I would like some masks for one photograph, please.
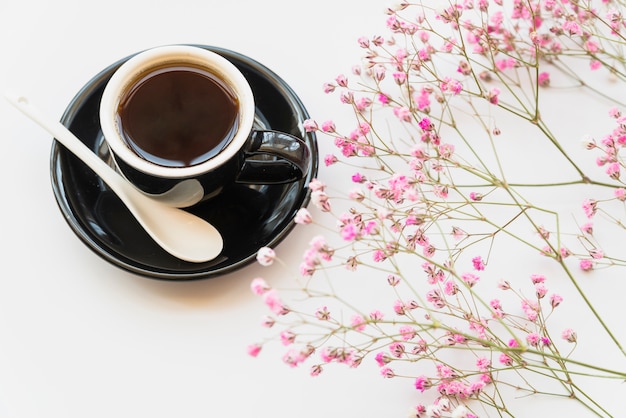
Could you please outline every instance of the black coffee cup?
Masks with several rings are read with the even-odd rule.
[[[226,186],[235,182],[251,184],[274,184],[296,181],[304,177],[309,169],[311,156],[308,146],[300,139],[286,133],[254,130],[255,109],[254,96],[246,79],[234,65],[220,55],[202,48],[180,45],[152,48],[133,56],[116,70],[104,90],[100,106],[100,122],[106,141],[121,172],[138,189],[151,194],[165,193],[181,181],[195,179],[202,185],[202,200],[213,196]]]

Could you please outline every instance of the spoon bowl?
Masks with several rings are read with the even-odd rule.
[[[204,198],[204,190],[200,182],[195,179],[187,179],[177,183],[170,189],[160,194],[152,194],[138,190],[151,199],[158,201],[166,205],[181,208],[191,207]]]
[[[223,240],[218,230],[206,221],[181,209],[167,204],[167,199],[150,197],[137,189],[89,149],[70,131],[60,122],[48,118],[23,96],[6,96],[7,100],[23,113],[43,128],[94,171],[111,189],[120,199],[154,241],[167,252],[182,260],[196,263],[209,261],[217,257],[223,249]],[[192,183],[188,183],[186,187],[197,187]]]

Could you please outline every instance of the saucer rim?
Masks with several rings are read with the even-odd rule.
[[[197,271],[177,271],[173,268],[163,272],[158,266],[151,266],[136,260],[126,261],[124,253],[107,247],[103,242],[90,234],[76,216],[76,210],[65,194],[66,185],[63,179],[63,169],[58,160],[62,158],[61,153],[68,153],[57,140],[53,140],[50,156],[50,170],[53,192],[58,206],[70,228],[89,249],[108,262],[126,271],[148,278],[175,281],[185,281],[212,278],[236,271],[255,261],[256,251],[243,258],[217,268],[208,267]],[[255,60],[238,52],[215,46],[196,44],[191,45],[207,49],[223,56],[228,59],[235,59],[270,81],[277,92],[288,100],[294,107],[293,119],[301,123],[310,116],[301,100],[287,83],[269,68]],[[293,207],[292,214],[285,217],[288,224],[272,235],[270,240],[257,248],[265,246],[274,247],[287,237],[295,226],[294,218],[297,209],[306,207],[310,201],[310,191],[305,185],[317,176],[319,162],[318,147],[316,135],[311,132],[302,132],[308,137],[307,144],[311,149],[311,167],[305,178],[305,182],[298,196],[301,202]],[[115,68],[141,51],[122,58],[109,65],[94,76],[77,92],[67,106],[60,120],[64,125],[68,125],[75,119],[78,112],[84,104],[85,97],[92,95]]]

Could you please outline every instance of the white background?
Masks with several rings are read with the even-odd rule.
[[[258,275],[277,274],[266,278],[278,284],[289,282],[289,276],[254,265],[216,279],[182,283],[157,281],[129,274],[103,261],[82,244],[62,219],[50,188],[49,163],[51,137],[4,102],[0,100],[1,188],[0,231],[2,269],[0,273],[0,418],[163,417],[403,417],[418,398],[408,383],[380,379],[373,364],[354,371],[338,367],[316,378],[309,377],[306,369],[290,369],[280,362],[281,346],[267,346],[259,359],[248,358],[245,347],[265,335],[258,322],[266,310],[249,289],[250,280]],[[337,101],[322,94],[322,85],[357,62],[360,52],[355,39],[384,32],[385,2],[374,0],[319,0],[307,2],[276,0],[177,0],[112,0],[98,3],[67,0],[54,1],[0,0],[0,92],[9,89],[26,95],[47,113],[58,118],[77,91],[94,75],[116,60],[147,47],[176,43],[198,43],[218,46],[245,54],[271,68],[292,86],[312,115],[321,120],[336,118]],[[311,235],[298,227],[278,248],[282,258],[296,267]],[[551,406],[540,401],[527,405],[528,415],[541,416]],[[609,403],[624,394],[611,389]],[[332,144],[320,143],[322,157]],[[617,306],[615,314],[623,317],[624,310]],[[571,405],[560,402],[562,412]]]

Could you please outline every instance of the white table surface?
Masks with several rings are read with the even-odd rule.
[[[355,371],[337,367],[316,378],[309,377],[307,369],[291,369],[280,362],[281,345],[267,346],[259,358],[248,357],[245,347],[265,335],[258,320],[267,311],[248,288],[252,277],[273,274],[273,283],[288,283],[289,275],[255,265],[217,278],[191,282],[157,281],[134,275],[107,263],[80,242],[65,222],[54,200],[49,179],[50,136],[0,99],[0,135],[3,153],[0,161],[2,269],[0,273],[0,418],[201,417],[404,417],[408,408],[418,401],[410,383],[381,379],[373,363]],[[356,38],[383,32],[385,2],[374,0],[321,0],[306,2],[278,0],[178,0],[113,0],[97,3],[72,0],[0,0],[0,92],[9,89],[27,95],[47,113],[59,117],[75,93],[96,73],[118,59],[151,46],[176,43],[199,43],[223,47],[245,54],[271,68],[292,86],[311,114],[322,120],[337,117],[333,112],[341,107],[337,100],[323,95],[321,85],[341,72],[347,72],[360,56]],[[312,232],[298,227],[278,248],[283,259],[297,266]],[[331,149],[331,143],[320,143],[322,156]],[[578,408],[559,402],[561,411]],[[615,306],[615,315],[624,315],[623,307]],[[527,409],[536,412],[541,399]]]

